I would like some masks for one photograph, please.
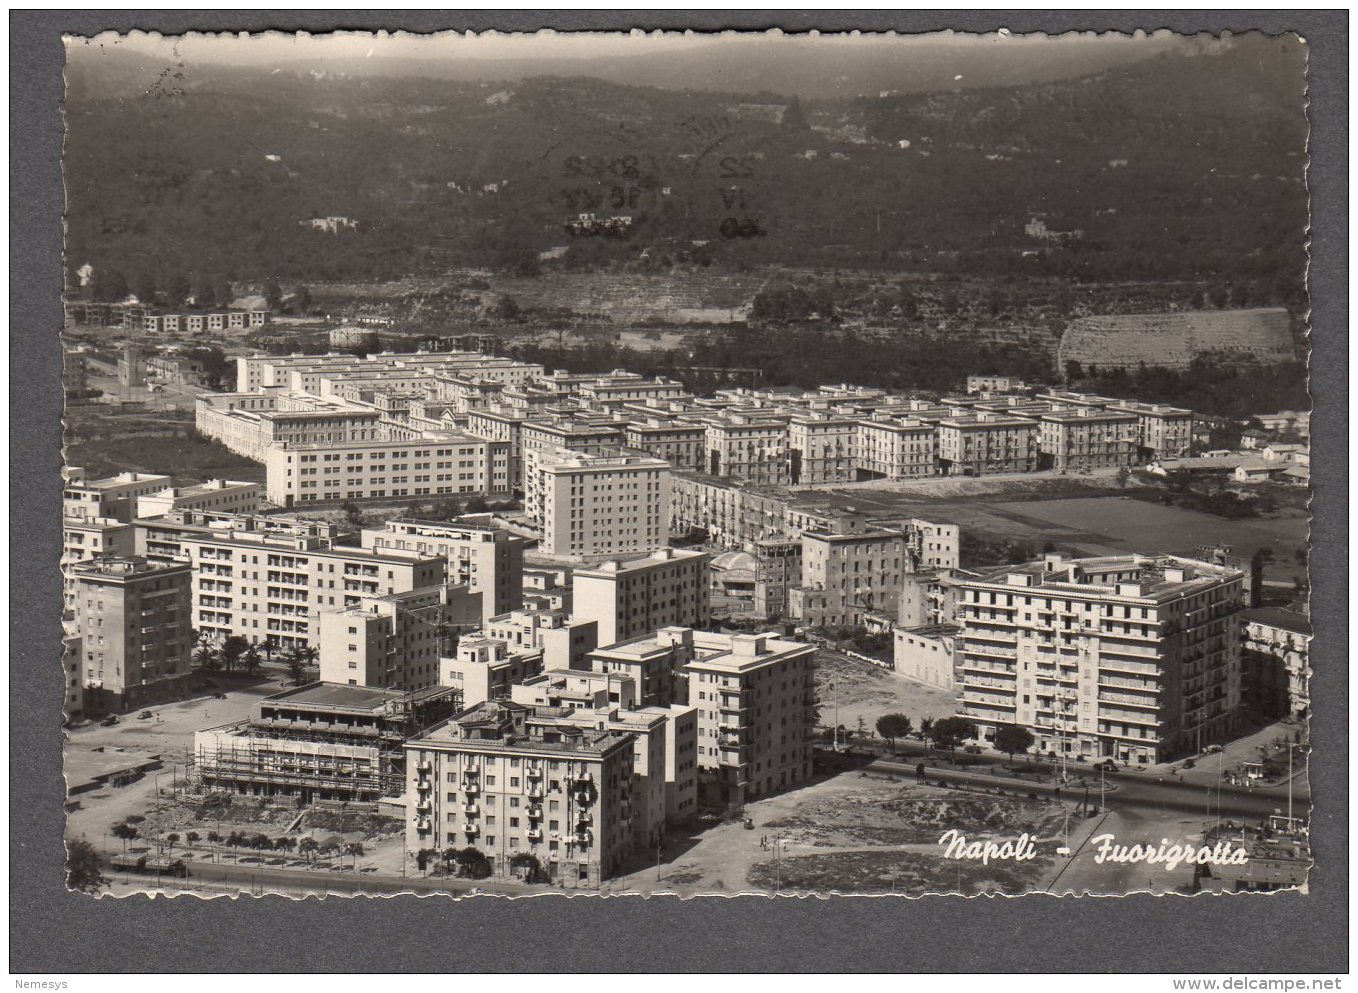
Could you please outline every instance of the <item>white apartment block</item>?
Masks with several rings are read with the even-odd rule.
[[[788,419],[761,413],[750,414],[741,412],[728,411],[706,420],[705,441],[707,472],[720,478],[733,478],[760,483],[785,484],[789,481]]]
[[[173,483],[171,476],[129,472],[98,480],[87,480],[80,469],[66,469],[67,480],[63,488],[63,519],[110,520],[129,524],[137,515],[137,502],[140,498],[164,490]]]
[[[363,548],[412,552],[428,557],[441,556],[447,560],[448,583],[465,585],[482,595],[483,622],[516,609],[523,604],[523,562],[526,540],[502,528],[459,521],[444,522],[399,519],[387,521],[381,529],[366,529],[361,532],[360,539]]]
[[[588,654],[598,647],[598,625],[596,621],[573,618],[566,610],[526,606],[489,619],[485,626],[486,637],[504,642],[513,650],[542,652],[544,669],[588,669]]]
[[[914,417],[883,414],[857,422],[856,463],[859,479],[878,478],[896,480],[938,475],[940,471],[937,425]]]
[[[954,414],[937,422],[939,458],[947,475],[976,475],[994,473],[1018,473],[1036,471],[1039,454],[1039,425],[1031,419],[989,411],[979,410],[969,413]]]
[[[639,455],[589,455],[560,449],[552,453],[539,453],[536,467],[530,468],[525,487],[525,512],[541,531],[540,551],[547,555],[576,559],[613,555],[644,554],[667,544],[670,534],[670,466],[661,460]]]
[[[455,656],[442,658],[439,663],[439,684],[461,690],[464,706],[474,706],[486,701],[510,698],[512,686],[540,673],[543,668],[543,656],[540,650],[514,651],[503,641],[481,636],[472,636],[459,640]]]
[[[671,418],[652,415],[630,421],[625,427],[625,442],[627,446],[668,462],[673,468],[700,471],[704,468],[706,428],[702,424],[688,423]]]
[[[176,510],[199,510],[236,514],[252,514],[258,511],[265,487],[257,483],[214,479],[186,487],[170,487],[151,494],[138,497],[136,503],[136,517],[141,518],[160,516]]]
[[[61,560],[64,601],[66,608],[73,606],[74,582],[69,568],[78,563],[102,557],[126,558],[136,554],[135,526],[109,518],[63,518],[63,544]]]
[[[1167,556],[1130,556],[1068,560],[1055,553],[1038,562],[1000,570],[960,585],[962,713],[975,720],[985,741],[1004,723],[1028,727],[1043,754],[1145,765],[1197,750],[1237,727],[1241,700],[1243,573],[1226,567]]]
[[[384,551],[333,545],[334,527],[282,519],[181,512],[137,523],[137,552],[163,562],[183,562],[192,566],[192,625],[217,640],[236,634],[257,643],[266,641],[282,647],[319,647],[318,615],[326,610],[359,606],[365,599],[445,585],[446,560],[397,550]]]
[[[789,481],[792,485],[811,485],[855,480],[858,463],[858,433],[857,418],[849,414],[809,412],[793,416],[788,423]]]
[[[479,627],[481,618],[481,595],[461,585],[444,585],[384,596],[363,598],[357,606],[319,612],[317,617],[319,676],[321,682],[389,689],[412,690],[440,685],[440,661],[459,632],[470,632]]]
[[[1053,409],[1036,415],[1039,425],[1040,466],[1063,471],[1130,466],[1136,460],[1138,419],[1134,414],[1083,406],[1073,408]]]
[[[576,569],[573,575],[573,615],[576,619],[597,621],[599,644],[607,645],[648,634],[669,626],[704,627],[710,622],[708,555],[701,551],[660,548],[646,558],[624,561],[611,560],[596,567]]]
[[[687,681],[688,705],[698,709],[698,762],[700,802],[707,806],[733,807],[807,781],[812,773],[812,738],[815,722],[814,646],[766,635],[721,635],[698,631],[693,634],[695,657],[682,668]]]

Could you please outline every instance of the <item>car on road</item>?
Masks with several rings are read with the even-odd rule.
[[[1211,744],[1206,747],[1204,751],[1205,754],[1212,754],[1221,752],[1223,750],[1223,746],[1219,744]]]
[[[120,722],[115,714],[110,714],[100,722],[100,726],[105,727],[110,727],[115,726]]]
[[[141,720],[151,719],[154,715],[152,711],[148,710],[144,710],[138,714],[138,719]]]
[[[1112,759],[1105,759],[1103,762],[1095,764],[1094,768],[1103,770],[1106,772],[1117,772],[1119,767],[1117,765]]]

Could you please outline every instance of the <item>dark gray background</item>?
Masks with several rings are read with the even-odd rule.
[[[16,972],[211,971],[770,971],[1347,972],[1347,492],[1347,13],[1262,11],[852,12],[519,11],[515,12],[93,12],[11,12],[11,805],[11,970]],[[790,30],[1064,30],[1299,31],[1310,43],[1313,344],[1314,621],[1314,872],[1309,896],[1084,899],[1026,898],[668,899],[543,897],[525,900],[309,899],[94,899],[64,892],[60,760],[60,448],[61,132],[62,32],[89,34],[102,30],[408,29],[775,28]]]

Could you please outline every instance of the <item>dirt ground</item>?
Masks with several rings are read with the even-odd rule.
[[[1064,819],[1064,808],[1054,804],[962,793],[908,783],[889,777],[847,773],[747,805],[744,814],[754,820],[755,830],[746,830],[739,821],[718,824],[667,850],[663,864],[611,882],[609,892],[673,892],[680,895],[787,892],[901,893],[920,896],[930,892],[1026,892],[1052,871]],[[943,831],[955,827],[972,840],[1007,840],[1027,831],[1037,841],[1038,857],[1029,862],[993,861],[989,864],[944,858],[938,840]]]
[[[953,715],[956,710],[957,693],[912,680],[884,669],[831,652],[821,651],[817,657],[816,685],[820,708],[820,724],[832,728],[836,722],[852,732],[857,730],[860,718],[868,734],[873,735],[877,719],[887,713],[900,713],[910,717],[917,728],[924,717],[938,718]]]

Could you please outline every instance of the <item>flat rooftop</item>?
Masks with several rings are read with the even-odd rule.
[[[260,701],[260,705],[287,705],[329,710],[345,710],[368,713],[379,710],[389,702],[406,699],[416,702],[450,691],[451,687],[432,687],[410,692],[383,688],[352,686],[340,683],[316,682],[266,697]]]

